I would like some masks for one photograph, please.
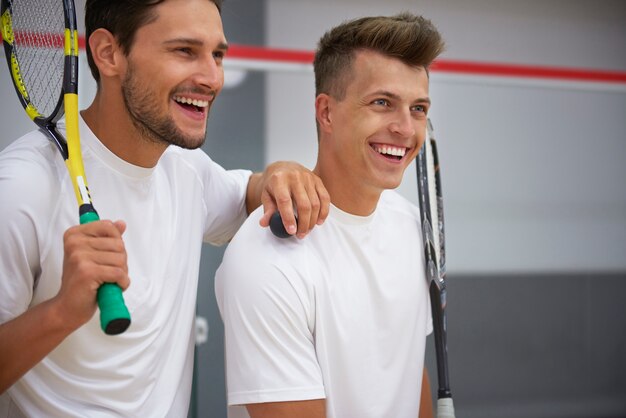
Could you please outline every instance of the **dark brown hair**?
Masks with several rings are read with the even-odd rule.
[[[394,16],[365,17],[345,22],[325,33],[319,42],[314,61],[316,95],[323,93],[329,94],[339,100],[343,99],[349,81],[355,53],[360,50],[368,50],[377,52],[390,57],[396,58],[411,66],[428,68],[432,62],[444,49],[444,41],[435,26],[426,18],[405,12]]]
[[[94,63],[88,40],[92,33],[99,28],[104,28],[113,34],[125,54],[129,53],[133,43],[135,34],[138,29],[157,18],[154,8],[166,0],[87,0],[85,9],[86,45],[86,52],[89,66],[94,79],[99,83],[100,75],[97,67]],[[209,0],[214,3],[221,13],[222,0]]]

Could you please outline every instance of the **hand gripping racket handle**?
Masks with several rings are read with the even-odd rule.
[[[131,321],[129,312],[124,302],[121,288],[116,283],[103,283],[97,291],[97,301],[100,311],[100,322],[102,330],[109,335],[116,335],[124,332],[128,327]],[[80,206],[80,224],[85,224],[99,220],[99,216],[91,204],[84,204]]]

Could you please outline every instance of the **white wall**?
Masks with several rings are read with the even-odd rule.
[[[626,267],[626,128],[626,85],[617,86],[450,75],[434,72],[431,79],[432,118],[439,141],[442,164],[446,212],[449,271],[469,273],[510,272],[624,271]],[[269,0],[267,16],[268,46],[312,50],[323,32],[345,19],[374,14],[392,14],[404,10],[425,14],[439,27],[449,45],[443,59],[626,71],[626,3],[615,1],[522,1],[476,0],[429,1],[317,0]],[[275,73],[268,76],[267,135],[267,160],[296,159],[313,168],[317,149],[313,110],[313,73]],[[416,198],[414,172],[410,167],[400,191],[415,202]]]

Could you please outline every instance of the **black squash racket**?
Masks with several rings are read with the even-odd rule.
[[[446,285],[445,281],[446,267],[443,206],[439,161],[432,126],[429,119],[426,140],[419,153],[416,162],[419,207],[421,215],[426,274],[430,284],[430,295],[433,323],[437,365],[438,383],[437,418],[455,418],[454,407],[450,388],[448,368],[446,307]]]
[[[79,138],[78,87],[78,38],[74,2],[70,0],[1,0],[1,26],[4,48],[12,80],[20,102],[31,119],[55,143],[66,163],[79,207],[79,218],[81,225],[100,219],[92,204],[84,171]],[[117,284],[105,283],[99,288],[97,298],[100,311],[101,326],[105,333],[112,335],[124,332],[130,324],[130,315],[124,303],[121,289]],[[57,122],[65,113],[66,139],[57,129]]]

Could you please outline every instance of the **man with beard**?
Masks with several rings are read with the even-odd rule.
[[[265,172],[256,174],[241,170],[225,171],[199,149],[204,140],[209,109],[223,85],[222,60],[228,46],[223,32],[219,0],[86,0],[86,26],[88,61],[99,88],[92,104],[81,113],[80,129],[86,173],[99,211],[111,219],[75,226],[77,216],[72,187],[57,151],[41,132],[30,132],[0,154],[0,391],[0,417],[40,416],[161,416],[186,417],[192,380],[195,306],[202,241],[220,245],[229,241],[249,213],[263,202],[266,215],[259,223],[265,227],[277,207],[294,231],[293,204],[299,212],[297,235],[301,237],[327,216],[328,196],[318,177],[297,164],[272,164]],[[105,281],[119,284],[132,317],[130,329],[118,336],[106,336],[100,329],[97,316],[96,291]]]

